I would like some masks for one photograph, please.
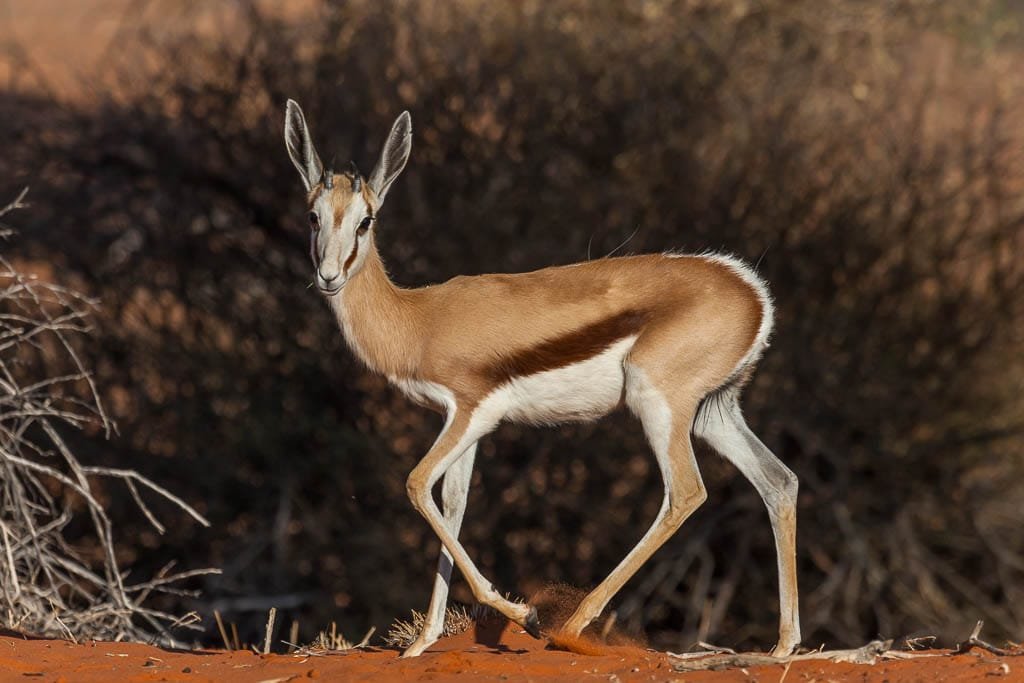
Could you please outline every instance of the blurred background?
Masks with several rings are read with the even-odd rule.
[[[798,546],[805,645],[859,644],[875,635],[963,639],[980,617],[990,637],[1024,638],[1024,258],[1023,3],[1016,0],[849,2],[843,0],[411,1],[196,2],[192,0],[0,0],[0,205],[30,185],[29,207],[3,219],[18,232],[2,244],[3,254],[21,268],[99,299],[94,334],[80,345],[119,433],[107,441],[99,428],[68,434],[84,462],[137,469],[193,504],[213,522],[206,530],[159,501],[154,510],[175,521],[163,536],[152,530],[121,486],[104,491],[123,565],[148,576],[173,559],[180,569],[219,566],[223,575],[193,579],[202,597],[164,596],[166,608],[220,613],[256,642],[272,605],[309,640],[331,620],[352,636],[426,607],[439,544],[405,497],[405,477],[441,427],[441,419],[411,404],[355,362],[310,277],[302,189],[282,141],[284,101],[293,96],[304,107],[322,157],[371,169],[391,120],[407,107],[414,121],[413,155],[381,215],[378,243],[396,283],[413,287],[464,274],[519,271],[601,257],[632,237],[618,252],[725,250],[755,263],[777,299],[777,333],[743,402],[751,425],[801,478]],[[620,414],[598,424],[545,429],[505,426],[482,444],[462,538],[484,573],[502,590],[525,596],[551,582],[595,586],[641,536],[662,502],[660,477],[637,422]],[[769,519],[757,495],[733,468],[705,449],[698,453],[710,499],[614,600],[620,624],[647,634],[653,646],[681,651],[701,639],[736,647],[770,647],[777,629],[776,573]],[[452,596],[471,602],[467,586],[457,578]],[[209,618],[205,642],[220,642]]]

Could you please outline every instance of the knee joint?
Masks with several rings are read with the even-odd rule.
[[[706,501],[707,497],[706,489],[702,484],[695,489],[684,492],[679,496],[670,498],[668,509],[666,515],[667,520],[671,524],[681,524],[692,512]]]
[[[786,469],[785,474],[778,482],[774,483],[764,492],[763,497],[765,502],[773,516],[792,514],[796,509],[799,482],[795,474]]]
[[[704,503],[708,497],[706,489],[703,485],[696,491],[692,495],[687,502],[692,509],[695,509]]]
[[[787,469],[787,477],[784,486],[784,490],[788,497],[795,503],[797,499],[799,486],[799,480],[793,472]]]
[[[420,511],[424,509],[427,495],[429,497],[429,490],[425,484],[423,477],[414,470],[407,479],[406,486],[407,495],[415,508]]]
[[[799,486],[799,481],[796,475],[792,471],[787,468],[783,468],[782,476],[778,486],[778,490],[781,501],[791,505],[795,505],[797,498]]]

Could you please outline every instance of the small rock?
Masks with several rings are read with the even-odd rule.
[[[318,678],[319,676],[319,672],[315,669],[311,669],[306,672],[306,677],[309,678]]]
[[[185,674],[192,673],[192,669],[190,667],[186,666],[180,671],[183,673],[187,673]]]

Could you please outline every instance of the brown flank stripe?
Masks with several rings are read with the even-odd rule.
[[[484,369],[484,373],[488,380],[500,384],[517,377],[531,375],[581,362],[597,355],[618,341],[638,332],[649,318],[648,312],[630,309],[611,317],[595,322],[556,338],[547,340],[535,346],[515,351],[499,359],[493,364]]]

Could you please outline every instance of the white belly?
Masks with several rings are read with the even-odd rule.
[[[630,337],[617,342],[600,354],[584,361],[568,366],[514,379],[496,390],[482,402],[478,409],[499,419],[531,424],[555,424],[571,421],[590,421],[602,417],[616,408],[622,400],[624,385],[624,360],[636,338]]]

